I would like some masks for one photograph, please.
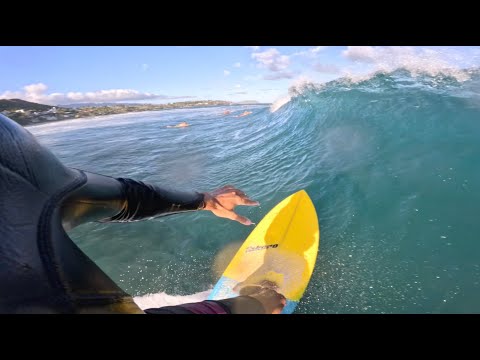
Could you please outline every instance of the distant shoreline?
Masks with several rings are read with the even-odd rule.
[[[217,107],[242,107],[255,105],[264,106],[271,105],[267,103],[233,103],[221,100],[211,100],[191,101],[162,104],[104,104],[90,105],[75,107],[63,107],[34,103],[18,99],[0,100],[0,112],[23,126],[32,126],[49,123],[79,119],[85,119],[100,116],[106,116],[130,113],[139,113],[149,111],[158,111],[182,109],[191,109]]]
[[[231,106],[239,107],[252,106],[270,106],[270,103],[257,103],[253,104],[240,104],[224,105],[202,106],[186,107],[182,108],[164,109],[148,110],[128,111],[119,113],[99,115],[94,115],[86,116],[75,118],[69,118],[54,120],[48,120],[22,125],[26,128],[35,126],[61,122],[67,122],[73,120],[78,120],[89,119],[97,117],[103,117],[119,115],[130,114],[137,114],[147,112],[157,112],[174,110],[193,109],[211,108]]]

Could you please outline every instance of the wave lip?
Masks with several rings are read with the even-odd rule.
[[[273,113],[275,112],[290,101],[291,99],[292,98],[288,95],[287,95],[279,98],[272,103],[270,107],[270,112]]]
[[[271,107],[272,112],[276,111],[288,102],[298,98],[304,100],[316,95],[322,95],[354,90],[359,90],[363,92],[376,93],[383,93],[386,91],[407,88],[415,88],[432,92],[438,92],[447,93],[453,90],[457,92],[467,89],[476,89],[480,88],[480,68],[476,67],[465,69],[460,69],[440,67],[436,68],[415,67],[399,67],[392,70],[381,69],[367,74],[349,74],[334,80],[324,83],[305,82],[297,85],[292,85],[289,89],[289,98],[286,102],[281,98],[274,102]]]

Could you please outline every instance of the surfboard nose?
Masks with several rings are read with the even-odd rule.
[[[308,193],[303,189],[300,190],[295,193],[295,195],[300,195],[307,196],[308,198]]]
[[[305,189],[302,189],[296,192],[297,193],[292,194],[292,198],[296,198],[299,200],[307,200],[313,203],[313,202],[308,194]]]

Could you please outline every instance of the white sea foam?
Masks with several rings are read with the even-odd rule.
[[[284,105],[288,103],[291,99],[292,98],[288,95],[287,95],[279,98],[272,103],[270,107],[270,110],[272,113],[277,111],[279,109]]]
[[[273,113],[275,112],[290,101],[292,97],[302,92],[308,88],[319,86],[321,84],[316,84],[309,78],[305,76],[301,76],[293,80],[292,84],[288,90],[288,94],[280,97],[274,101],[270,107],[270,112]]]
[[[344,80],[348,84],[356,84],[370,79],[380,74],[388,74],[400,70],[407,70],[413,77],[425,75],[434,78],[438,76],[445,76],[453,78],[459,82],[464,82],[471,79],[472,74],[478,73],[479,57],[465,55],[450,49],[433,48],[393,47],[349,46],[343,53],[344,57],[354,62],[341,70],[340,75],[336,80]],[[309,79],[300,77],[289,87],[290,98],[302,93],[306,90],[311,89],[320,90],[326,83],[309,81]],[[271,107],[272,112],[277,110],[287,102],[278,99]]]
[[[143,296],[135,297],[134,300],[135,302],[142,310],[150,308],[155,308],[167,306],[172,306],[181,304],[185,303],[198,302],[205,300],[208,296],[211,291],[211,289],[208,290],[189,295],[170,295],[164,292],[153,294],[148,294]]]
[[[125,125],[138,122],[138,113],[129,113],[125,114],[120,114],[100,116],[85,118],[80,118],[63,121],[57,121],[50,123],[44,123],[37,125],[28,126],[27,129],[35,135],[45,135],[55,133],[55,134],[59,133],[72,131],[89,127],[92,128],[98,128],[109,127],[115,125]],[[159,117],[155,112],[143,112],[141,113],[144,117],[150,115],[150,117],[145,121],[158,120],[152,116]]]
[[[466,81],[469,77],[468,72],[463,69],[468,64],[467,59],[463,59],[465,56],[452,50],[442,49],[403,47],[382,47],[360,46],[350,46],[343,52],[343,56],[358,63],[370,64],[369,71],[365,74],[347,72],[343,73],[345,77],[350,77],[355,81],[359,76],[360,80],[364,80],[364,76],[371,77],[380,72],[388,73],[400,69],[408,70],[412,75],[425,74],[432,76],[443,75],[451,76],[460,81]]]

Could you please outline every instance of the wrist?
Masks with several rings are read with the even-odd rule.
[[[201,200],[197,210],[205,210],[206,206],[206,194],[204,193],[199,193],[201,196]]]
[[[211,203],[212,205],[212,196],[207,192],[203,193],[201,193],[203,196],[203,200],[200,208],[198,209],[205,210],[211,210],[212,208]]]

